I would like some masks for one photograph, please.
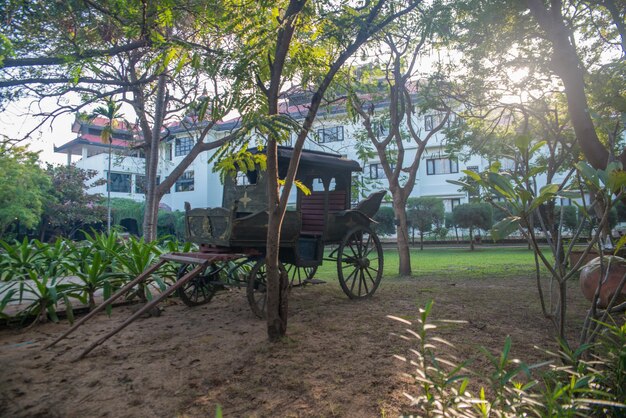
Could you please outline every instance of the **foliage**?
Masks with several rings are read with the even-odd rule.
[[[113,273],[109,257],[103,252],[88,246],[76,247],[72,252],[71,262],[69,264],[69,269],[73,276],[77,277],[80,282],[76,284],[77,289],[81,292],[83,301],[87,301],[90,309],[95,308],[95,293],[102,288],[105,299],[111,295],[111,291],[115,284],[114,280],[119,277],[119,273]]]
[[[596,170],[585,162],[579,162],[561,184],[549,184],[537,191],[531,178],[545,172],[548,168],[544,165],[533,166],[526,174],[513,176],[509,173],[500,171],[497,165],[480,174],[466,171],[485,191],[487,200],[497,195],[506,205],[493,201],[491,202],[509,215],[493,226],[491,235],[496,239],[504,237],[517,229],[528,239],[537,255],[537,285],[544,315],[553,320],[560,338],[565,339],[565,322],[567,282],[576,274],[586,256],[598,244],[601,257],[608,249],[605,245],[609,232],[608,224],[611,210],[617,201],[621,199],[623,189],[626,184],[626,174],[619,163],[610,163],[606,170]],[[557,199],[572,199],[577,206],[582,220],[575,229],[569,242],[565,242],[562,231],[564,225],[556,222],[554,209]],[[594,299],[587,322],[587,327],[582,333],[581,344],[593,341],[597,333],[597,328],[591,319],[604,318],[618,307],[613,304],[603,311],[598,310]],[[569,257],[577,240],[586,225],[593,224],[595,228],[580,260],[573,265],[569,264]],[[549,307],[546,302],[541,284],[540,263],[548,270],[551,277],[558,285],[558,298],[551,298]],[[548,240],[550,256],[538,243],[536,229],[540,230]],[[534,145],[526,155],[529,162],[540,147]],[[522,150],[528,149],[528,141],[517,141],[517,146]],[[625,242],[625,238],[616,245],[618,250]],[[588,201],[587,196],[593,197]]]
[[[397,355],[393,356],[411,367],[415,391],[405,394],[412,402],[412,410],[421,417],[460,416],[465,417],[512,416],[559,416],[597,416],[618,417],[625,411],[623,393],[624,375],[617,377],[611,370],[622,370],[626,357],[624,346],[626,339],[626,327],[611,327],[607,329],[606,349],[612,354],[606,357],[595,355],[592,361],[585,361],[583,355],[593,352],[589,346],[573,351],[563,344],[558,354],[551,354],[552,360],[530,366],[510,357],[511,339],[507,337],[503,347],[495,356],[486,347],[482,351],[490,367],[488,371],[479,372],[469,368],[470,360],[460,360],[453,356],[441,354],[443,345],[454,347],[451,343],[435,335],[438,326],[461,326],[465,321],[434,320],[430,319],[433,301],[420,310],[416,323],[394,316],[389,317],[401,323],[406,331],[400,336],[414,344],[407,357]],[[490,385],[485,389],[484,381]],[[606,378],[607,371],[611,377]]]
[[[44,209],[44,204],[48,198],[50,187],[50,181],[38,164],[38,153],[29,152],[26,148],[14,147],[8,148],[4,145],[0,145],[0,238],[8,239],[6,235],[12,225],[18,223],[28,228],[33,228],[38,224]]]
[[[44,205],[44,212],[42,218],[41,235],[43,236],[48,228],[52,228],[59,235],[71,238],[76,231],[89,225],[95,225],[106,221],[106,209],[102,204],[102,197],[98,194],[90,194],[86,191],[92,187],[101,184],[101,181],[89,183],[98,173],[93,170],[85,170],[72,166],[59,165],[55,166],[48,164],[46,173],[50,178],[52,185],[49,196]]]
[[[161,237],[171,235],[179,239],[185,239],[185,214],[181,211],[159,211],[158,219],[157,223],[158,227],[158,236]]]
[[[157,262],[162,252],[156,241],[146,242],[143,238],[139,239],[131,236],[123,242],[123,250],[114,254],[117,264],[116,270],[125,281],[130,281],[146,270],[149,266]],[[152,300],[152,294],[149,289],[150,283],[155,283],[161,292],[167,287],[161,277],[155,274],[151,276],[151,281],[144,282],[141,289],[138,293],[145,296],[147,300]]]
[[[87,304],[92,308],[95,304],[95,295],[100,291],[105,299],[124,284],[133,279],[158,259],[163,252],[187,252],[193,249],[192,244],[177,241],[171,237],[159,242],[146,243],[143,239],[133,237],[123,240],[115,230],[112,234],[98,233],[85,233],[87,241],[75,242],[60,238],[53,243],[43,243],[36,240],[8,243],[0,240],[1,249],[0,254],[0,318],[9,318],[4,311],[11,304],[20,304],[16,317],[26,320],[34,317],[38,320],[57,319],[58,304],[63,302],[68,319],[73,320],[73,309],[76,303]],[[166,281],[175,281],[179,265],[168,263],[142,287],[135,292],[149,300],[152,296],[150,288],[155,287],[161,291],[166,288]]]
[[[453,215],[455,224],[462,228],[476,228],[486,230],[490,230],[492,223],[492,210],[490,205],[485,203],[471,203],[458,205],[453,209]]]
[[[389,206],[381,206],[378,211],[374,217],[374,219],[377,223],[373,225],[373,228],[376,233],[382,236],[392,235],[396,233],[395,218],[395,214],[393,208]]]
[[[137,220],[140,225],[143,218],[144,204],[131,199],[121,198],[111,198],[112,218],[114,224],[119,224],[122,219],[127,218],[133,219]]]
[[[489,230],[492,225],[492,220],[493,214],[491,206],[487,203],[470,203],[458,205],[453,209],[453,221],[456,226],[469,229],[470,241],[470,249],[474,250],[474,230],[477,229]]]
[[[418,198],[409,198],[407,201],[407,215],[410,226],[414,230],[419,231],[420,237],[420,249],[423,249],[423,244],[424,234],[433,231],[433,224],[440,235],[441,233],[441,225],[444,220],[444,205],[442,199],[434,197],[420,197]]]
[[[410,275],[409,224],[407,217],[407,200],[414,189],[423,155],[432,139],[445,128],[449,121],[453,99],[446,95],[448,83],[448,67],[439,62],[433,65],[431,74],[423,74],[422,69],[424,51],[442,41],[442,36],[434,27],[447,24],[449,11],[445,2],[421,3],[419,13],[400,17],[377,36],[371,47],[376,58],[357,67],[349,73],[348,97],[346,101],[348,118],[360,125],[354,136],[357,143],[356,149],[360,158],[365,161],[375,159],[379,181],[387,185],[392,197],[397,225],[397,246],[401,259],[400,274]],[[429,130],[421,130],[421,117],[427,113],[436,114],[440,116]],[[386,50],[388,54],[378,54],[379,50]],[[420,228],[421,242],[425,230]]]

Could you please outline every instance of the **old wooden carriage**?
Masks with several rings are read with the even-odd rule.
[[[384,191],[375,193],[351,209],[351,184],[353,173],[362,170],[358,163],[335,154],[311,151],[303,151],[296,178],[308,191],[296,189],[295,204],[287,209],[284,219],[281,234],[280,260],[289,274],[291,287],[318,282],[313,277],[322,260],[331,260],[337,264],[338,279],[344,292],[351,298],[362,298],[370,296],[376,291],[382,276],[383,257],[380,242],[370,225],[384,195]],[[265,296],[265,267],[264,254],[267,235],[267,190],[266,173],[257,167],[252,170],[227,178],[224,185],[223,203],[221,208],[192,208],[186,205],[186,230],[188,239],[200,245],[201,251],[209,252],[217,250],[245,254],[244,259],[237,263],[211,265],[205,272],[180,289],[178,293],[187,304],[192,305],[208,302],[216,291],[224,285],[224,279],[233,284],[245,285],[251,308],[258,316],[263,316]],[[284,177],[293,152],[291,148],[280,147],[278,152],[279,176]],[[326,246],[333,246],[329,253],[324,254]]]
[[[134,321],[138,317],[151,310],[171,293],[177,292],[186,305],[192,306],[208,303],[217,291],[232,286],[245,287],[251,309],[259,317],[264,317],[266,296],[265,252],[268,214],[266,172],[257,167],[225,180],[222,208],[192,208],[186,203],[186,229],[188,240],[199,245],[199,251],[163,254],[157,263],[151,266],[105,301],[48,346],[54,345],[113,302],[144,283],[167,263],[174,262],[180,265],[178,280],[129,317],[118,327],[92,344],[81,354],[80,358]],[[359,164],[335,154],[304,150],[296,177],[311,193],[296,190],[295,205],[287,209],[281,233],[280,262],[289,275],[291,287],[319,282],[313,278],[317,268],[324,261],[336,262],[338,278],[344,292],[351,298],[365,298],[371,296],[379,286],[382,277],[383,255],[379,239],[370,226],[385,193],[377,192],[351,208],[351,183],[353,173],[361,170]],[[293,153],[292,148],[278,149],[279,175],[284,176]]]

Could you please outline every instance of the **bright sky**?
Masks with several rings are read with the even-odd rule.
[[[71,126],[75,116],[68,114],[59,117],[51,124],[49,123],[45,124],[32,134],[30,139],[23,143],[24,145],[28,144],[31,151],[41,151],[40,158],[41,162],[48,162],[58,164],[66,164],[67,158],[65,154],[54,153],[53,149],[54,145],[58,146],[74,138],[76,134],[71,132]],[[30,115],[28,111],[30,100],[20,100],[9,105],[6,111],[0,113],[0,132],[11,138],[20,138],[37,126],[37,121]]]

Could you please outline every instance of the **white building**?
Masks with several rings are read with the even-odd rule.
[[[445,137],[439,132],[432,137],[422,158],[412,197],[431,196],[443,198],[446,211],[451,211],[455,205],[467,202],[467,194],[458,191],[459,187],[445,181],[463,178],[462,169],[483,170],[488,163],[479,157],[471,157],[467,163],[451,159],[445,154]],[[205,152],[196,159],[161,201],[162,206],[176,210],[183,210],[185,202],[190,202],[192,207],[216,207],[222,205],[222,187],[219,174],[213,172],[213,166],[207,162],[211,156]],[[141,152],[133,148],[132,135],[128,126],[121,126],[113,130],[111,150],[111,196],[139,200],[144,199],[144,159]],[[362,129],[360,125],[348,122],[343,108],[338,107],[328,110],[320,110],[312,131],[305,145],[306,149],[334,152],[358,161],[356,131]],[[109,159],[109,145],[101,141],[100,134],[107,121],[103,119],[96,119],[88,123],[76,121],[71,129],[78,137],[56,148],[54,152],[67,153],[69,164],[76,155],[80,157],[75,163],[77,167],[97,171],[100,178],[107,179]],[[182,159],[189,151],[197,139],[197,133],[180,124],[168,127],[170,134],[169,139],[162,144],[158,172],[159,178],[164,178]],[[387,185],[379,159],[373,158],[366,161],[359,161],[363,167],[361,175],[372,182],[372,190],[385,189]],[[206,140],[211,141],[220,135],[224,135],[236,128],[237,120],[217,124]],[[425,133],[437,124],[437,115],[430,114],[416,119],[416,126]],[[282,109],[297,118],[302,118],[302,107],[285,105]],[[407,141],[405,150],[408,162],[415,155],[416,147]],[[93,188],[91,192],[106,194],[107,184]]]

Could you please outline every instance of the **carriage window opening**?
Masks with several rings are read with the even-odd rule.
[[[258,175],[258,171],[254,170],[256,171],[249,171],[245,173],[241,172],[238,172],[236,178],[236,186],[254,185],[257,183]]]
[[[311,191],[323,191],[325,190],[324,186],[323,181],[321,178],[317,178],[313,180],[312,185]]]
[[[336,182],[335,178],[332,178],[329,184],[328,191],[335,191],[336,189]]]

